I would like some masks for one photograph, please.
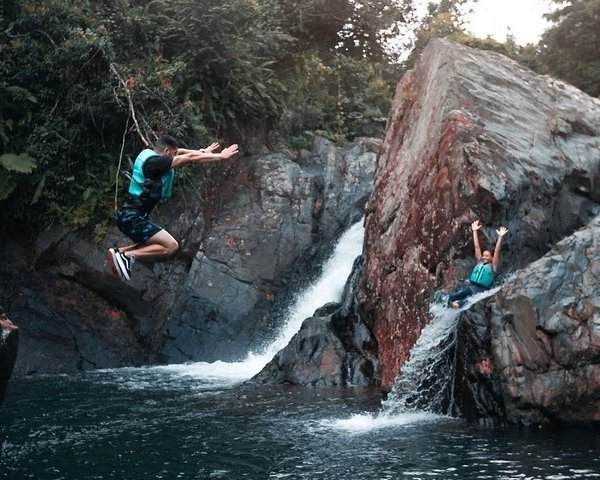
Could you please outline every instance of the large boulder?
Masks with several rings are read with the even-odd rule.
[[[541,259],[531,264],[498,292],[492,302],[489,317],[491,328],[490,342],[494,369],[502,380],[506,416],[509,421],[525,424],[536,424],[565,422],[587,424],[600,421],[600,215],[585,228],[566,238]]]
[[[105,240],[96,245],[87,232],[73,232],[61,227],[50,228],[37,238],[31,255],[29,245],[14,236],[5,247],[5,261],[0,266],[0,297],[11,317],[19,325],[22,344],[15,369],[17,373],[70,372],[83,369],[169,362],[231,360],[240,358],[277,328],[280,312],[291,297],[290,292],[317,271],[320,260],[328,253],[334,240],[348,227],[362,217],[371,186],[379,140],[362,138],[340,149],[324,139],[316,139],[312,150],[296,154],[278,153],[235,159],[208,168],[210,172],[224,172],[219,182],[205,183],[202,189],[193,184],[192,175],[182,175],[177,195],[168,202],[159,205],[152,219],[166,228],[180,241],[180,251],[169,260],[135,264],[132,282],[113,279],[106,266],[106,248],[128,241],[112,225]]]
[[[558,241],[584,225],[595,215],[600,199],[600,102],[565,83],[538,75],[497,53],[476,50],[439,39],[431,41],[413,70],[406,74],[398,84],[387,128],[378,159],[373,192],[366,212],[365,263],[361,287],[361,302],[378,344],[382,384],[388,389],[405,362],[423,327],[429,322],[428,308],[434,289],[451,286],[466,275],[473,265],[473,248],[469,224],[477,218],[486,226],[481,233],[482,247],[492,247],[496,239],[495,229],[502,224],[511,230],[503,248],[503,272],[522,267],[542,256]]]

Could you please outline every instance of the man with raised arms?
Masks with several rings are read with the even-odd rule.
[[[114,274],[127,280],[131,280],[131,269],[135,260],[141,260],[172,255],[180,248],[178,242],[169,232],[152,222],[149,215],[159,201],[171,196],[175,169],[187,164],[211,162],[229,158],[238,153],[238,146],[234,144],[224,149],[219,153],[213,153],[219,147],[218,143],[214,143],[204,149],[192,150],[179,148],[175,139],[167,135],[159,137],[152,149],[146,148],[136,158],[128,191],[128,198],[117,214],[116,222],[119,230],[136,243],[128,246],[109,248],[107,258],[108,264]]]

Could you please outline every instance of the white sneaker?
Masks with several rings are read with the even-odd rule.
[[[117,257],[117,253],[118,251],[113,248],[109,248],[107,256],[107,263],[112,272],[115,277],[123,278],[123,274],[118,264]]]
[[[127,280],[131,280],[131,268],[135,261],[135,256],[127,256],[121,252],[115,252],[116,262],[123,277]]]

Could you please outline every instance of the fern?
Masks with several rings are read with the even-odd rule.
[[[8,153],[0,155],[0,164],[7,170],[11,172],[24,173],[31,173],[36,167],[36,160],[28,155],[26,154],[21,154]]]

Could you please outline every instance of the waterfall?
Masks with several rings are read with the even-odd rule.
[[[430,422],[449,421],[451,415],[456,414],[454,399],[454,390],[456,369],[458,318],[461,312],[472,304],[496,293],[502,287],[498,287],[473,296],[462,309],[449,309],[437,304],[431,304],[430,309],[431,322],[422,330],[419,338],[411,350],[408,361],[403,365],[401,373],[395,380],[392,390],[378,412],[353,415],[349,418],[327,419],[319,422],[325,428],[354,433],[362,433],[384,428],[413,425],[422,425]]]
[[[310,286],[297,296],[293,304],[287,311],[287,320],[283,329],[275,340],[263,350],[259,356],[266,360],[263,366],[280,350],[286,346],[295,334],[299,331],[303,321],[312,316],[315,310],[329,302],[340,302],[345,284],[352,271],[353,262],[362,252],[364,233],[363,219],[348,229],[339,239],[331,256],[323,266],[321,276]]]
[[[315,310],[329,302],[340,302],[345,284],[352,271],[352,267],[355,259],[362,254],[364,235],[363,218],[347,230],[339,239],[330,258],[326,261],[322,268],[320,277],[306,289],[298,294],[286,313],[286,320],[280,332],[274,340],[258,352],[250,352],[245,360],[231,363],[219,361],[213,363],[199,362],[181,365],[171,365],[155,367],[176,374],[195,377],[204,380],[208,380],[212,383],[234,383],[249,379],[258,373],[274,356],[277,352],[286,346],[295,334],[299,331],[303,321],[312,316]]]
[[[497,292],[501,287],[497,287],[470,297],[467,305],[460,310],[446,308],[438,304],[432,304],[430,308],[431,322],[423,329],[419,338],[411,350],[409,360],[403,365],[401,373],[396,379],[387,400],[382,405],[380,415],[387,416],[418,411],[423,411],[445,415],[456,415],[454,399],[454,384],[456,369],[456,349],[458,318],[462,310],[472,304],[490,296]]]
[[[382,404],[381,415],[391,415],[419,410],[431,411],[436,413],[449,414],[452,407],[453,395],[453,381],[455,370],[454,356],[456,340],[457,322],[460,311],[433,304],[430,309],[432,320],[422,331],[419,338],[411,350],[409,360],[403,365],[401,374],[396,378],[392,389],[387,400]]]

